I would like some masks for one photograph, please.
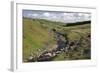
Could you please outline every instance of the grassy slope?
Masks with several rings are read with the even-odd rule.
[[[27,18],[23,18],[23,38],[24,36],[23,43],[23,58],[24,60],[28,58],[29,58],[29,56],[33,54],[33,55],[37,55],[38,52],[38,54],[41,53],[42,50],[44,50],[45,46],[47,48],[51,48],[55,42],[53,38],[53,33],[51,32],[50,34],[49,29],[49,28],[58,27],[59,29],[59,26],[57,25],[53,25],[58,23],[54,22],[51,22],[44,20],[31,19]],[[41,51],[37,51],[40,49]]]
[[[85,37],[89,32],[90,34],[90,26],[89,24],[85,25],[81,25],[68,27],[63,27],[61,26],[65,24],[63,23],[57,22],[53,22],[45,20],[41,20],[35,19],[24,18],[23,21],[23,38],[24,36],[23,43],[23,58],[24,60],[28,58],[31,54],[32,53],[33,55],[37,55],[38,52],[38,54],[42,52],[37,50],[39,49],[44,50],[43,48],[46,47],[48,47],[47,45],[49,44],[49,45],[54,46],[52,45],[56,43],[55,42],[53,38],[53,33],[51,33],[53,32],[49,33],[49,29],[52,28],[54,28],[61,32],[68,33],[68,37],[70,41],[76,40],[80,38],[80,35],[77,33],[79,33],[83,36]],[[63,53],[56,58],[53,60],[64,60],[65,53]],[[80,52],[75,52],[77,53],[73,55],[76,55]],[[69,57],[65,59],[70,59]],[[82,46],[81,50],[83,48]],[[47,42],[48,44],[46,44]],[[80,55],[79,57],[81,57]],[[50,48],[50,46],[49,47]]]
[[[43,29],[38,21],[34,21],[31,19],[26,19],[26,17],[23,21],[23,26],[24,24],[23,29],[23,38],[24,36],[23,43],[23,55],[24,59],[29,57],[31,53],[36,53],[36,52],[39,48],[43,47],[45,42],[47,42],[47,41],[49,38],[48,34],[49,34],[47,30],[48,29]]]
[[[90,59],[91,58],[90,54],[85,54],[85,51],[83,54],[83,51],[88,50],[90,53],[91,49],[91,43],[90,38],[88,42],[87,40],[88,38],[87,37],[90,33],[91,35],[90,24],[85,24],[87,25],[80,25],[76,26],[66,27],[62,28],[64,31],[68,33],[68,35],[69,41],[73,41],[77,40],[81,38],[81,35],[83,37],[81,43],[81,44],[78,48],[77,47],[78,51],[70,51],[66,54],[67,53],[63,53],[59,55],[54,59],[55,61],[64,60],[75,60],[86,59]]]

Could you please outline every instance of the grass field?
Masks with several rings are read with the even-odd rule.
[[[69,60],[76,60],[87,59],[91,59],[91,40],[90,42],[91,28],[90,30],[91,26],[90,23],[79,25],[72,26],[68,26],[64,23],[59,22],[55,22],[42,19],[35,19],[27,18],[23,18],[23,62],[27,62],[27,60],[31,57],[29,56],[33,57],[37,57],[41,55],[45,50],[47,51],[51,51],[56,48],[57,48],[58,44],[57,45],[57,40],[55,33],[51,30],[53,29],[57,30],[55,31],[61,33],[65,35],[66,36],[60,38],[63,39],[65,42],[65,38],[67,38],[69,45],[67,45],[67,47],[70,46],[69,50],[66,52],[62,51],[60,54],[56,55],[57,56],[53,58],[52,61]],[[77,46],[75,45],[78,40],[78,44]],[[73,47],[77,47],[75,48],[73,50]]]

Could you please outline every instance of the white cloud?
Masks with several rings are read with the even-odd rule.
[[[83,13],[78,13],[78,17],[79,15],[80,17],[84,15]]]
[[[32,14],[32,16],[36,16],[35,17],[39,15],[37,14]]]
[[[46,12],[42,14],[45,16],[48,17],[50,16],[50,13]]]
[[[62,13],[63,16],[68,16],[72,17],[73,15],[73,13]]]
[[[28,14],[28,17],[37,17],[39,15],[37,14]]]
[[[75,19],[74,18],[74,13],[62,13],[63,19],[63,20],[67,21]]]
[[[90,17],[90,14],[84,14],[85,17]]]
[[[67,13],[63,13],[63,15],[69,15]]]

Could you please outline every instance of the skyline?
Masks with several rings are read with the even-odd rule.
[[[72,23],[76,22],[85,21],[91,20],[91,13],[87,13],[75,12],[67,12],[53,11],[45,11],[31,10],[23,10],[23,14],[22,12],[23,17],[31,18],[44,19],[52,21],[60,22],[67,23]]]

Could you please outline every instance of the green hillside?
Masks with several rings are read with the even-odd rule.
[[[66,25],[65,23],[57,22],[50,21],[41,19],[37,19],[23,18],[23,60],[25,63],[30,56],[36,57],[40,55],[41,55],[41,54],[44,50],[48,50],[49,51],[55,49],[56,46],[57,48],[57,44],[56,40],[58,39],[55,38],[55,34],[52,30],[52,29],[56,29],[57,32],[65,34],[65,37],[67,37],[69,41],[70,42],[74,42],[81,39],[81,41],[77,51],[75,51],[71,50],[67,53],[64,52],[58,55],[54,58],[52,59],[55,60],[69,60],[84,59],[90,59],[90,37],[87,36],[89,36],[91,31],[90,28],[90,24],[79,25],[75,26],[63,26]]]

